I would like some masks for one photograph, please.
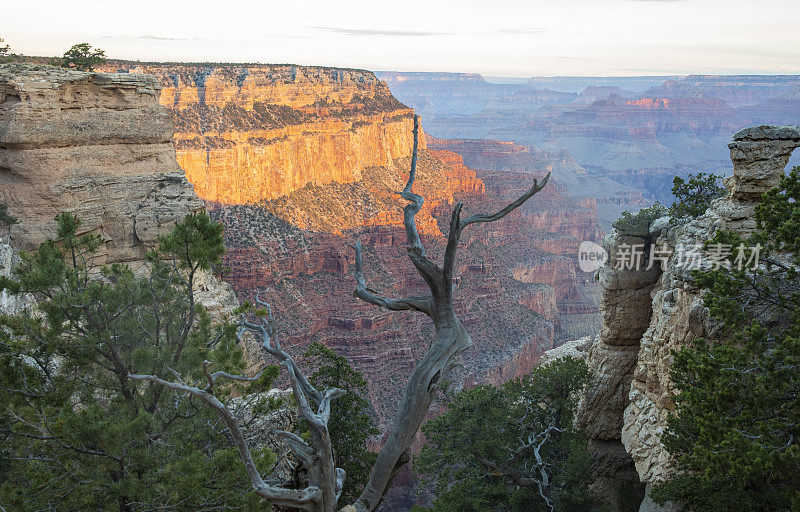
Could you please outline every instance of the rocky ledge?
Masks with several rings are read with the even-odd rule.
[[[105,241],[99,261],[141,261],[147,250],[154,247],[158,236],[189,212],[200,210],[203,206],[177,164],[172,143],[173,130],[170,115],[158,102],[160,86],[153,77],[145,75],[89,73],[50,67],[12,64],[0,66],[0,202],[6,203],[11,213],[22,221],[11,229],[11,246],[29,250],[55,233],[55,215],[62,211],[72,211],[83,221],[83,230],[101,235]]]
[[[673,352],[700,337],[714,339],[714,329],[700,291],[694,284],[689,270],[680,260],[679,248],[701,245],[721,228],[745,235],[755,227],[753,212],[763,193],[779,182],[793,150],[800,147],[800,126],[757,126],[738,131],[729,145],[733,167],[732,175],[724,180],[728,195],[715,201],[703,215],[689,222],[677,223],[665,217],[655,221],[646,235],[632,236],[614,231],[605,238],[604,244],[609,256],[608,263],[597,271],[602,290],[603,327],[586,351],[584,340],[573,342],[567,353],[587,358],[591,373],[591,381],[580,406],[577,421],[589,434],[595,461],[595,492],[604,498],[611,510],[649,512],[679,509],[675,504],[660,508],[645,495],[642,502],[628,499],[670,476],[674,470],[672,462],[661,441],[668,417],[674,410],[674,388],[670,379]],[[644,248],[645,262],[653,248],[674,254],[663,264],[658,263],[649,270],[620,270],[613,265],[622,246],[640,243]],[[560,355],[545,355],[546,360]]]

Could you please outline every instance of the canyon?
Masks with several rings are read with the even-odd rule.
[[[534,77],[523,83],[497,83],[503,79],[484,80],[480,75],[386,72],[379,73],[400,100],[424,115],[428,135],[445,139],[483,139],[513,142],[534,154],[561,155],[562,164],[554,167],[554,176],[565,184],[572,195],[588,195],[597,199],[600,224],[606,231],[624,209],[635,210],[654,201],[671,202],[672,178],[702,171],[730,175],[730,167],[725,148],[731,134],[747,126],[762,124],[792,124],[800,117],[800,77],[793,75],[742,75],[722,76],[708,75],[645,77]],[[515,170],[531,166],[531,162],[518,156],[514,160],[498,162],[497,167],[511,164]],[[597,187],[587,188],[586,183],[598,183]]]
[[[410,167],[414,110],[397,101],[387,86],[368,71],[282,65],[149,65],[115,62],[96,74],[21,64],[0,65],[0,199],[19,220],[0,243],[0,274],[7,275],[18,251],[30,249],[54,234],[56,213],[69,210],[84,220],[83,232],[101,235],[103,243],[93,264],[120,262],[142,266],[147,251],[185,214],[206,208],[225,228],[226,257],[221,281],[209,274],[198,280],[202,302],[220,316],[259,292],[273,307],[282,341],[299,358],[311,342],[320,341],[344,356],[367,377],[372,419],[385,432],[407,377],[432,337],[432,326],[419,315],[381,310],[353,298],[353,242],[363,243],[367,282],[386,295],[415,295],[426,287],[406,257],[399,196]],[[466,212],[493,211],[509,202],[549,171],[557,178],[531,201],[498,222],[465,232],[457,263],[455,310],[474,340],[447,381],[453,391],[485,382],[498,383],[526,374],[536,365],[566,354],[586,359],[592,380],[581,403],[577,421],[590,437],[595,483],[592,489],[614,510],[662,511],[646,495],[653,484],[671,475],[671,462],[660,441],[674,394],[670,380],[671,350],[714,333],[701,295],[675,256],[659,268],[638,271],[617,269],[611,263],[624,243],[673,248],[700,243],[721,228],[747,234],[759,194],[777,181],[800,142],[800,127],[762,126],[739,131],[728,146],[733,166],[726,193],[699,219],[683,224],[659,218],[644,238],[613,231],[603,241],[611,260],[595,274],[579,272],[575,255],[582,240],[602,240],[599,211],[647,205],[656,192],[641,188],[661,176],[637,167],[641,179],[624,181],[608,167],[599,173],[568,148],[529,145],[512,138],[439,138],[433,123],[423,122],[415,190],[427,200],[416,220],[432,259],[441,258],[452,206],[462,201]],[[556,105],[573,97],[575,113],[590,108],[601,118],[651,119],[647,113],[664,111],[690,125],[693,119],[756,112],[767,115],[771,105],[794,105],[792,78],[749,79],[755,89],[747,94],[736,87],[744,78],[693,77],[665,80],[659,87],[649,78],[618,86],[605,82],[578,90],[528,94],[509,86],[496,94],[475,75],[436,85],[445,98],[452,83],[470,80],[472,91],[500,104],[510,94],[520,103]],[[387,503],[401,510],[416,500],[408,471],[401,473]],[[251,369],[264,364],[253,343],[244,346]],[[27,301],[2,295],[0,309],[13,312]],[[585,129],[584,134],[615,141],[616,132]],[[639,98],[635,88],[659,88],[659,94]],[[706,95],[686,102],[687,89]],[[720,131],[737,123],[717,125]]]
[[[399,192],[410,166],[412,110],[397,101],[385,84],[366,71],[279,65],[237,66],[145,65],[110,63],[102,70],[155,76],[162,89],[159,101],[171,115],[176,129],[173,139],[178,162],[211,214],[226,226],[226,279],[242,300],[251,300],[258,289],[273,306],[283,339],[299,355],[313,340],[324,343],[347,357],[366,377],[375,420],[384,429],[393,418],[393,406],[430,336],[430,325],[413,316],[377,310],[352,298],[354,253],[349,246],[359,239],[364,245],[368,280],[395,294],[410,294],[424,285],[405,257]],[[531,204],[493,226],[477,229],[466,238],[460,256],[458,306],[463,323],[472,327],[474,343],[453,379],[456,388],[481,382],[500,382],[528,372],[542,352],[565,340],[589,333],[598,326],[597,289],[590,276],[577,271],[574,254],[580,241],[600,239],[594,201],[569,196],[563,186],[552,185]],[[491,210],[519,194],[529,183],[549,170],[546,165],[519,171],[481,170],[465,165],[462,155],[442,147],[429,147],[421,135],[417,189],[427,200],[417,219],[421,233],[434,252],[442,252],[449,214],[455,201],[463,201],[467,210]]]
[[[272,305],[283,342],[299,359],[311,341],[321,341],[346,357],[367,377],[372,418],[382,430],[389,424],[406,379],[427,345],[432,326],[413,315],[382,311],[353,299],[353,242],[362,241],[368,282],[390,295],[413,293],[424,285],[406,258],[398,192],[407,178],[411,155],[413,111],[395,99],[385,84],[366,71],[279,65],[239,66],[109,64],[97,74],[18,64],[0,67],[0,199],[21,222],[13,226],[9,243],[2,246],[2,271],[7,273],[16,251],[29,249],[54,234],[55,214],[70,210],[84,220],[83,231],[100,234],[105,242],[94,264],[117,262],[140,265],[161,234],[186,213],[205,208],[225,226],[226,257],[222,283],[210,274],[200,281],[205,305],[224,315],[241,300],[251,300],[258,289]],[[553,183],[530,203],[499,222],[467,233],[459,254],[456,307],[474,342],[449,380],[453,390],[485,382],[497,383],[528,373],[545,351],[566,340],[591,333],[599,327],[598,288],[591,275],[579,272],[574,256],[581,241],[601,238],[594,200],[570,196],[562,185]],[[451,207],[460,200],[468,212],[497,209],[550,170],[547,164],[520,170],[488,169],[467,165],[459,153],[429,141],[422,133],[416,190],[427,199],[417,219],[421,233],[433,256],[442,256]],[[414,501],[407,470],[389,500],[401,508]],[[263,363],[254,344],[244,346],[251,370]]]
[[[800,147],[800,126],[758,126],[744,129],[734,134],[728,146],[733,166],[732,175],[725,181],[726,195],[714,201],[704,214],[695,219],[676,221],[666,217],[653,221],[647,234],[613,231],[603,239],[609,260],[597,272],[602,291],[601,308],[603,320],[601,330],[594,336],[569,342],[545,355],[547,361],[568,355],[585,359],[591,371],[590,383],[581,399],[576,423],[587,431],[595,463],[593,492],[602,497],[611,510],[638,510],[642,512],[669,512],[681,509],[677,504],[656,505],[649,497],[651,486],[674,475],[673,461],[661,442],[668,418],[674,411],[675,390],[670,377],[674,351],[691,344],[698,338],[715,339],[715,324],[703,302],[703,291],[699,289],[691,266],[682,261],[681,248],[703,244],[722,228],[745,237],[756,228],[754,210],[764,192],[777,184],[787,168],[793,150]],[[669,255],[665,261],[650,268],[620,269],[618,256],[632,244],[642,245],[646,256],[655,250]],[[696,268],[707,269],[712,266],[703,252]]]

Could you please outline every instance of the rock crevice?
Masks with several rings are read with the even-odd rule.
[[[609,260],[598,272],[602,293],[601,307],[603,326],[585,355],[591,371],[590,383],[579,407],[577,422],[589,434],[596,463],[594,491],[616,510],[637,510],[621,503],[619,489],[636,483],[629,480],[631,464],[635,470],[634,480],[646,485],[647,490],[674,473],[673,461],[661,442],[668,416],[674,412],[674,388],[670,379],[673,351],[689,345],[698,338],[714,339],[714,324],[703,304],[702,292],[693,282],[691,268],[705,268],[702,257],[692,266],[682,259],[681,248],[701,247],[720,229],[730,230],[745,236],[755,229],[754,209],[765,191],[778,184],[793,150],[800,146],[800,126],[757,126],[738,131],[729,145],[733,167],[732,175],[724,180],[727,195],[715,201],[701,217],[687,222],[668,222],[667,218],[654,221],[647,239],[628,236],[615,230],[604,241]],[[673,255],[665,262],[651,269],[621,270],[615,267],[620,249],[636,244],[644,247],[644,262],[654,246]],[[676,509],[675,505],[657,506],[646,494],[638,510],[645,512]],[[619,446],[624,446],[625,455],[620,457]]]

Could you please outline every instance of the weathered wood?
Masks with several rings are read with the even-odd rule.
[[[455,314],[453,304],[453,276],[456,254],[462,232],[468,225],[498,220],[523,204],[547,184],[550,173],[541,182],[534,180],[533,186],[517,200],[493,214],[477,214],[461,220],[462,203],[455,204],[451,218],[449,234],[442,268],[435,264],[427,256],[416,226],[415,217],[424,204],[424,198],[412,191],[416,174],[419,119],[414,117],[414,147],[408,181],[400,195],[409,202],[404,208],[404,224],[407,237],[409,258],[428,285],[431,295],[427,297],[414,297],[403,299],[388,299],[367,288],[363,273],[360,242],[356,244],[355,295],[366,302],[392,310],[416,310],[424,313],[432,319],[435,331],[434,340],[410,376],[389,436],[374,465],[367,485],[354,505],[357,512],[371,512],[377,508],[396,474],[408,460],[408,451],[413,440],[427,414],[438,387],[460,353],[471,345],[472,340]]]

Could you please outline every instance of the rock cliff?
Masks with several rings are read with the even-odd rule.
[[[112,74],[80,72],[44,66],[12,64],[0,66],[0,203],[5,203],[18,222],[0,236],[0,275],[8,275],[15,262],[14,253],[19,250],[30,250],[55,235],[55,216],[64,210],[76,214],[82,222],[81,231],[99,234],[104,242],[90,265],[123,261],[135,268],[143,263],[146,252],[155,248],[159,235],[167,232],[188,213],[203,210],[203,203],[196,195],[177,163],[172,143],[173,130],[170,115],[158,102],[160,86],[153,77],[139,74]],[[201,274],[197,281],[197,298],[214,314],[225,314],[239,305],[230,286],[209,274]],[[33,304],[29,299],[6,296],[0,294],[0,310],[10,312]]]
[[[201,199],[226,204],[251,204],[284,196],[309,184],[350,183],[360,180],[362,171],[369,166],[389,166],[395,159],[410,156],[412,111],[396,100],[387,87],[369,71],[284,65],[223,65],[215,66],[114,64],[105,66],[103,70],[154,75],[163,89],[159,100],[171,113],[176,129],[174,140],[178,161]]]
[[[0,67],[0,200],[20,222],[11,228],[11,246],[29,250],[54,234],[55,216],[62,211],[71,211],[83,220],[83,229],[101,235],[105,242],[100,253],[100,261],[141,261],[147,249],[153,249],[159,235],[188,213],[203,208],[176,162],[172,141],[173,130],[170,116],[158,103],[160,86],[154,78],[144,75],[87,73],[48,67],[9,64]]]
[[[648,487],[668,477],[673,469],[670,458],[660,441],[668,417],[674,410],[674,393],[669,374],[672,362],[672,351],[688,344],[699,337],[714,338],[713,324],[702,302],[702,292],[694,284],[684,250],[704,244],[719,228],[745,234],[755,228],[753,211],[763,192],[778,183],[793,150],[800,146],[800,126],[759,126],[738,131],[729,146],[733,167],[733,175],[725,180],[728,195],[715,201],[701,217],[686,223],[671,223],[666,217],[655,221],[646,235],[632,236],[615,231],[605,238],[604,244],[609,256],[608,262],[597,273],[602,290],[603,327],[587,351],[570,353],[585,354],[592,376],[576,420],[590,435],[595,459],[595,491],[602,495],[618,510],[637,510],[623,503],[625,492],[634,492],[639,481]],[[644,246],[643,265],[640,269],[619,269],[615,263],[622,248],[635,244]],[[652,251],[672,254],[661,263],[657,258],[652,268],[646,269]],[[640,511],[662,510],[645,496]],[[704,264],[702,258],[695,262],[702,269]]]

